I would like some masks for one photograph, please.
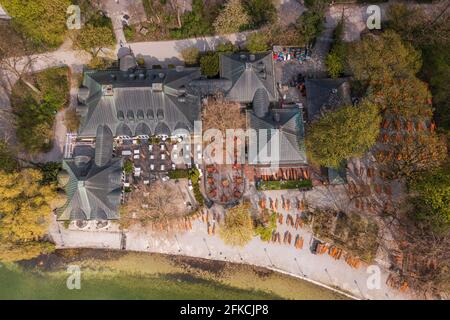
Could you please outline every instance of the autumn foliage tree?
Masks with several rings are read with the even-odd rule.
[[[214,23],[213,23],[216,33],[221,34],[226,34],[230,33],[239,32],[244,26],[249,25],[250,19],[245,9],[240,0],[228,0],[223,9],[219,14]]]
[[[228,245],[241,247],[248,243],[253,237],[254,233],[254,229],[253,222],[251,216],[250,209],[251,205],[248,203],[244,203],[230,209],[226,211],[224,222],[220,226],[219,234],[224,243]]]
[[[49,243],[42,240],[47,233],[52,211],[58,205],[53,200],[57,198],[53,185],[41,185],[42,175],[39,171],[32,169],[25,169],[21,171],[13,173],[0,173],[0,260],[5,261],[15,261],[33,258],[42,253],[49,253],[54,247]]]

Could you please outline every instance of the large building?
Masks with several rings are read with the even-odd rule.
[[[125,138],[158,136],[167,137],[194,133],[194,121],[201,119],[201,97],[222,92],[226,99],[240,103],[244,106],[252,106],[246,112],[248,128],[269,130],[269,139],[264,142],[260,140],[250,141],[259,145],[264,149],[270,140],[279,139],[276,163],[281,166],[295,166],[307,164],[303,142],[304,134],[302,111],[297,107],[280,108],[271,52],[252,54],[245,53],[235,54],[224,54],[220,56],[220,78],[208,79],[202,76],[199,68],[148,69],[139,67],[130,49],[121,48],[118,55],[119,61],[118,67],[100,71],[90,70],[85,71],[82,86],[79,90],[77,111],[81,118],[78,136],[79,140],[88,140],[92,142],[91,147],[76,147],[71,158],[63,160],[63,170],[60,180],[68,195],[68,201],[58,212],[58,219],[63,220],[117,219],[121,196],[122,161],[112,156],[114,138],[119,137]],[[255,159],[248,160],[255,165],[267,165]],[[280,133],[273,136],[274,130]]]

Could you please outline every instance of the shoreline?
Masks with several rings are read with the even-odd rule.
[[[105,288],[114,287],[119,283],[126,289],[126,296],[139,296],[144,299],[179,299],[182,291],[181,298],[202,300],[207,299],[234,299],[229,293],[233,291],[237,293],[236,299],[273,299],[296,300],[348,300],[349,296],[288,274],[270,268],[254,266],[247,264],[170,254],[101,249],[78,248],[76,249],[58,249],[53,253],[18,263],[19,269],[24,272],[24,276],[29,277],[33,275],[52,283],[50,290],[60,290],[66,281],[66,269],[68,265],[78,265],[82,273],[82,287],[87,291],[80,291],[79,298],[84,299],[92,293],[92,288],[96,283],[100,296],[111,294]],[[73,294],[64,290],[63,295]]]

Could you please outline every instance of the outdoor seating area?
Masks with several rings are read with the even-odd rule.
[[[286,47],[278,46],[274,46],[273,49],[273,59],[275,62],[279,62],[294,61],[302,62],[310,58],[310,54],[311,54],[310,50],[305,47],[291,47],[293,46]]]
[[[242,165],[238,164],[232,165],[210,165],[206,167],[206,172],[205,187],[208,198],[217,203],[226,204],[240,199],[244,192],[245,186],[245,182]]]
[[[149,184],[150,182],[160,178],[164,179],[168,171],[178,169],[185,169],[187,165],[177,165],[171,160],[171,151],[178,148],[177,141],[166,138],[157,139],[146,136],[140,136],[135,138],[129,138],[120,137],[116,139],[115,148],[115,156],[124,158],[124,163],[128,161],[132,163],[132,172],[125,172],[123,179],[124,186],[127,187],[131,185],[142,181],[145,184]]]

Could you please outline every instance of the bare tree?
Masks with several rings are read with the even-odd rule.
[[[212,128],[220,130],[224,135],[227,129],[234,129],[245,128],[245,115],[241,113],[242,108],[239,103],[227,101],[220,93],[215,96],[209,98],[207,104],[204,106],[202,114],[203,130],[212,129]]]
[[[187,212],[183,207],[183,200],[177,188],[165,183],[159,181],[148,185],[140,185],[137,190],[133,191],[126,203],[122,208],[121,219],[121,223],[124,227],[128,227],[137,224],[142,226],[157,225],[162,227],[162,229],[167,230],[172,222],[185,216]]]

